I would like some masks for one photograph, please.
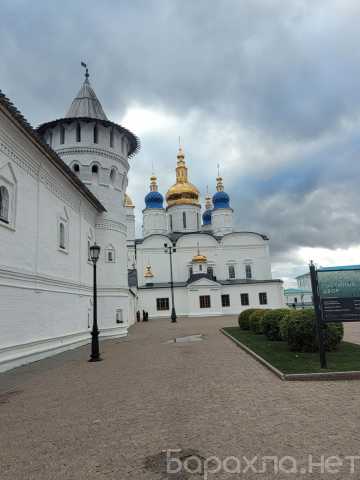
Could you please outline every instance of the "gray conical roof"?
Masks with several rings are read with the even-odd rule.
[[[77,95],[74,99],[66,115],[67,118],[82,117],[94,118],[104,120],[108,120],[104,112],[100,102],[91,86],[87,76],[80,90]]]

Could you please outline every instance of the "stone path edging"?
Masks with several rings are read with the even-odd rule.
[[[338,372],[334,372],[293,374],[285,374],[268,362],[262,357],[256,353],[244,344],[227,332],[223,328],[219,331],[229,338],[239,347],[248,353],[259,362],[266,367],[271,371],[279,378],[284,381],[300,381],[341,380],[360,380],[360,371]]]

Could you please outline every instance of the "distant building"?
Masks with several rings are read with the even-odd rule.
[[[289,288],[284,290],[285,302],[290,307],[297,308],[301,308],[310,307],[313,305],[312,298],[311,281],[310,276],[310,272],[303,274],[296,277],[297,283],[297,288]]]

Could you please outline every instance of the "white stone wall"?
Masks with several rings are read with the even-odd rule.
[[[232,232],[233,230],[233,210],[230,208],[222,209],[224,208],[220,208],[212,211],[212,232],[216,235],[222,236]]]
[[[242,311],[249,308],[280,308],[285,306],[283,291],[283,286],[281,282],[273,282],[254,284],[228,285],[220,285],[204,278],[193,283],[186,287],[175,287],[174,291],[176,312],[178,316],[201,316],[224,315],[237,315]],[[141,308],[149,312],[149,318],[170,318],[171,310],[171,293],[170,288],[139,289],[139,304]],[[169,311],[157,311],[156,304],[156,298],[169,298]],[[210,308],[200,308],[199,296],[208,295],[211,297],[211,304]],[[230,307],[222,307],[221,295],[228,294],[230,297]],[[241,305],[241,293],[247,293],[249,296],[249,306],[245,306]],[[259,296],[261,292],[266,292],[268,301],[267,305],[260,305]]]
[[[150,235],[155,234],[166,234],[168,231],[168,227],[167,222],[168,222],[166,210],[164,209],[151,208],[147,208],[143,210],[143,236],[144,238]]]
[[[168,230],[174,232],[195,232],[201,230],[201,207],[194,205],[176,205],[168,207],[167,211],[168,219]],[[186,217],[186,228],[184,225],[183,217],[184,213]]]
[[[207,256],[209,266],[213,267],[214,275],[221,280],[229,279],[229,265],[233,265],[238,279],[245,279],[245,268],[247,264],[251,265],[252,278],[258,280],[266,280],[271,279],[271,265],[267,241],[257,234],[243,232],[225,235],[220,242],[210,235],[199,233],[193,233],[180,237],[176,244],[176,252],[173,256],[173,267],[174,281],[179,282],[187,281],[189,274],[189,269],[192,264],[192,257],[197,254],[197,244],[199,243],[200,253]],[[152,235],[137,245],[137,266],[139,274],[139,285],[144,285],[145,281],[142,275],[147,265],[151,265],[154,276],[152,281],[156,283],[169,281],[169,255],[164,253],[164,243],[170,243],[168,237],[163,235]]]
[[[107,215],[98,215],[97,211],[69,180],[61,173],[32,141],[0,112],[0,183],[2,171],[17,186],[10,226],[0,222],[0,315],[2,326],[2,334],[0,340],[0,371],[88,342],[90,338],[88,323],[92,318],[92,265],[88,261],[88,241],[97,241],[102,247],[111,241],[119,250],[119,263],[111,265],[115,274],[104,274],[104,269],[111,270],[106,264],[103,251],[98,265],[99,277],[99,324],[102,335],[120,336],[126,334],[129,316],[126,261],[126,249],[121,247],[126,241],[126,225],[119,233],[118,222],[113,225]],[[67,244],[66,251],[59,250],[59,236],[58,223],[60,218],[65,219]],[[123,323],[116,323],[116,313],[122,309]],[[110,278],[122,279],[122,283],[108,283]],[[117,232],[110,240],[111,231]],[[122,204],[121,192],[118,203]],[[118,236],[121,240],[115,243]]]

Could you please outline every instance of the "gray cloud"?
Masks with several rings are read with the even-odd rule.
[[[267,232],[272,238],[272,250],[279,260],[288,261],[287,254],[301,245],[334,248],[359,244],[358,133],[360,125],[359,92],[360,65],[358,49],[360,34],[356,20],[360,13],[360,5],[354,0],[295,0],[291,2],[257,0],[212,2],[201,0],[196,2],[156,0],[109,1],[101,3],[93,1],[32,2],[4,0],[2,7],[0,85],[33,124],[37,124],[63,115],[79,87],[81,77],[79,60],[88,61],[94,87],[109,117],[121,118],[129,106],[135,104],[176,117],[179,131],[165,130],[145,133],[142,138],[143,152],[132,162],[131,189],[140,208],[149,181],[143,177],[150,173],[152,160],[161,174],[160,186],[164,192],[173,180],[177,134],[183,135],[190,167],[191,180],[204,192],[206,183],[214,189],[215,166],[219,161],[240,227]]]

